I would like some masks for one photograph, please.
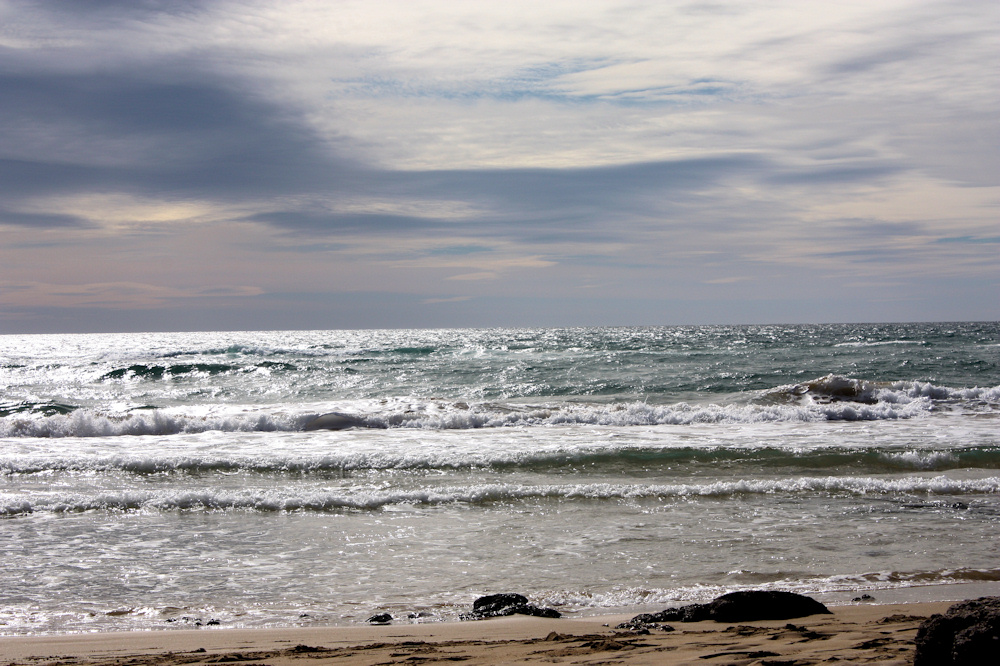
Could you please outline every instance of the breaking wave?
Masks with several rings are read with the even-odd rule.
[[[570,590],[556,590],[539,595],[537,603],[543,606],[569,607],[579,609],[635,608],[649,605],[666,606],[709,601],[723,594],[741,590],[778,590],[810,595],[821,593],[849,592],[853,595],[866,591],[890,590],[918,585],[943,585],[961,583],[1000,582],[1000,569],[955,568],[929,571],[885,571],[848,575],[789,577],[779,572],[774,574],[745,571],[731,571],[732,582],[718,585],[704,584],[667,588],[628,587],[605,592]]]
[[[607,403],[563,402],[534,405],[488,402],[474,403],[425,400],[421,402],[387,401],[373,409],[370,404],[347,416],[354,428],[417,428],[437,430],[571,425],[632,426],[891,420],[916,418],[938,411],[1000,412],[1000,387],[949,388],[922,382],[875,382],[829,374],[818,379],[741,396],[729,404],[652,404],[640,401]],[[248,410],[217,415],[187,415],[180,409],[137,408],[125,413],[109,414],[96,409],[49,402],[0,404],[0,437],[106,437],[124,435],[168,435],[211,431],[240,432],[299,431],[319,415],[314,413],[271,413]]]
[[[994,494],[1000,492],[1000,477],[973,479],[956,479],[940,476],[931,478],[913,477],[889,479],[872,477],[834,477],[830,476],[783,479],[752,479],[696,484],[578,484],[562,485],[486,484],[471,486],[405,490],[327,491],[298,495],[286,495],[279,489],[266,492],[178,491],[106,493],[89,496],[72,495],[9,501],[0,506],[0,515],[9,516],[39,512],[66,513],[101,510],[105,511],[246,510],[260,512],[375,510],[392,505],[480,504],[537,499],[575,500],[626,500],[706,497],[721,498],[756,494],[845,493],[864,496],[906,493],[919,494]]]
[[[564,468],[579,471],[670,469],[675,474],[686,467],[725,469],[755,469],[765,471],[823,470],[886,473],[914,471],[942,471],[967,468],[1000,469],[1000,446],[974,446],[944,450],[842,447],[828,447],[811,449],[764,447],[664,447],[603,446],[562,448],[546,451],[414,448],[403,451],[368,451],[283,455],[228,455],[186,453],[174,456],[158,454],[122,454],[99,456],[84,456],[67,453],[43,455],[0,455],[0,474],[15,475],[41,474],[52,472],[68,473],[192,474],[239,473],[264,475],[337,476],[356,471],[460,469],[487,468],[495,470],[550,472]]]
[[[949,402],[965,402],[1000,407],[1000,386],[994,387],[950,388],[925,382],[913,381],[878,382],[831,374],[807,382],[781,386],[763,393],[765,399],[780,403],[793,403],[817,405],[830,405],[840,403],[856,403],[864,405],[906,405],[922,401]]]
[[[168,435],[214,431],[237,432],[270,432],[282,430],[290,431],[299,429],[311,416],[290,417],[265,414],[242,414],[210,417],[185,415],[172,411],[151,409],[132,412],[122,416],[113,416],[81,408],[67,413],[31,418],[20,415],[0,419],[0,437],[30,437],[51,438],[74,437],[108,437],[130,435]]]

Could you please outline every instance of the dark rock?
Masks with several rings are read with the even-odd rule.
[[[615,629],[639,633],[644,632],[649,633],[650,629],[666,632],[670,632],[676,629],[670,625],[654,622],[647,622],[642,620],[643,616],[648,618],[649,614],[644,614],[635,617],[628,621],[617,625]]]
[[[503,593],[499,594],[487,595],[475,600],[473,604],[473,612],[487,616],[495,614],[506,608],[528,604],[528,600],[525,596],[514,593]]]
[[[518,614],[548,618],[558,618],[562,615],[554,609],[537,607],[528,603],[528,599],[522,595],[513,593],[503,593],[480,597],[473,603],[473,612],[462,619],[480,619]]]
[[[723,595],[706,604],[693,604],[679,608],[667,609],[657,613],[636,615],[628,624],[637,623],[651,624],[671,621],[692,622],[711,620],[722,622],[740,622],[762,620],[778,620],[832,613],[822,604],[809,597],[794,593],[777,591],[741,591]]]
[[[646,629],[650,626],[653,626],[653,622],[646,622],[643,618],[648,616],[651,614],[642,614],[636,616],[629,620],[616,625],[614,628],[618,630],[622,630],[637,631],[641,629]]]
[[[544,618],[556,619],[561,617],[561,613],[555,609],[538,607],[530,604],[514,607],[510,614],[518,614]]]
[[[709,618],[721,622],[751,621],[758,620],[784,620],[818,614],[832,614],[823,604],[809,597],[794,593],[778,591],[746,591],[730,593],[722,596],[710,603]]]
[[[916,647],[913,666],[976,666],[982,664],[996,664],[1000,651],[1000,597],[984,597],[952,605],[944,615],[933,615],[919,626],[915,641]]]
[[[380,613],[375,615],[374,615],[367,619],[367,622],[373,624],[389,624],[394,618],[388,613]]]
[[[332,412],[315,417],[303,425],[304,431],[325,430],[342,430],[355,427],[363,427],[366,425],[364,419],[355,416],[336,412]]]

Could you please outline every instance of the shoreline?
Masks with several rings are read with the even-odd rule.
[[[76,629],[4,632],[5,626],[0,622],[0,641],[16,638],[32,638],[162,632],[239,630],[243,631],[317,629],[355,629],[376,626],[367,623],[364,618],[387,612],[394,616],[393,627],[421,624],[435,625],[463,623],[461,616],[471,611],[472,597],[467,607],[455,609],[446,614],[432,614],[408,621],[405,616],[416,610],[427,610],[419,604],[413,607],[396,604],[382,606],[374,605],[353,617],[319,618],[310,622],[271,622],[259,624],[233,624],[208,620],[201,624],[174,622],[168,619],[158,624],[148,624],[126,627]],[[779,588],[809,596],[831,608],[837,606],[902,604],[932,602],[955,602],[986,596],[1000,596],[1000,580],[983,580],[974,582],[938,583],[880,588],[877,584],[860,586],[855,588],[824,591],[813,591],[790,588]],[[710,596],[680,597],[662,602],[616,606],[583,606],[573,609],[556,606],[566,620],[592,620],[600,617],[625,616],[629,618],[642,613],[655,613],[666,608],[707,602],[721,594],[736,590],[723,588]],[[543,600],[536,598],[535,603],[544,606],[549,605]],[[108,614],[120,614],[119,610]]]
[[[713,622],[670,623],[674,631],[651,630],[648,634],[615,629],[618,624],[632,618],[632,612],[556,619],[515,616],[474,621],[343,627],[214,628],[0,637],[0,663],[4,666],[86,665],[93,666],[164,664],[176,666],[227,662],[277,666],[319,666],[330,664],[422,663],[426,661],[457,661],[474,664],[541,662],[575,664],[602,663],[657,664],[711,663],[712,657],[727,658],[726,664],[817,664],[834,657],[851,663],[911,664],[917,627],[931,614],[942,613],[958,599],[840,605],[827,604],[833,615],[816,615],[794,619],[728,623]],[[978,592],[962,598],[977,598]]]

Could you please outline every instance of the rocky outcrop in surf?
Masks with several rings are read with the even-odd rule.
[[[363,418],[351,415],[337,412],[326,413],[304,423],[303,430],[307,431],[324,430],[343,430],[355,427],[366,427],[367,425]]]
[[[512,615],[516,614],[547,618],[558,618],[562,615],[553,608],[543,608],[530,604],[525,596],[514,593],[501,593],[480,597],[474,602],[472,613],[462,616],[462,619],[473,620]]]
[[[739,591],[725,594],[706,604],[693,604],[649,614],[639,614],[623,625],[627,628],[634,628],[642,625],[673,621],[678,622],[693,622],[713,620],[719,622],[741,622],[763,620],[783,620],[818,614],[831,614],[827,606],[809,597],[792,592],[756,590],[752,591]]]

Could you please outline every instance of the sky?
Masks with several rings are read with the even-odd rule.
[[[364,1],[0,0],[0,333],[999,320],[1000,304],[1000,6],[997,0],[841,2],[465,2],[438,0]]]

